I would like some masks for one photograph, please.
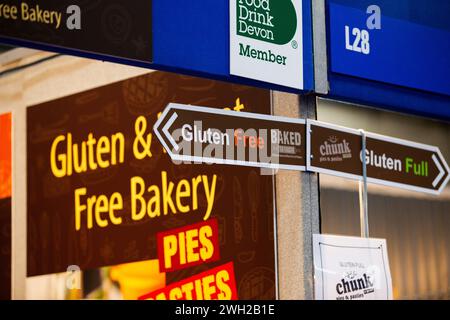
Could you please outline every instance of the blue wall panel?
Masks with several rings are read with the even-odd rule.
[[[371,106],[450,121],[450,20],[447,16],[450,12],[450,1],[444,0],[423,1],[419,0],[362,0],[358,1],[346,0],[327,0],[327,25],[330,97],[341,100],[361,103]],[[346,49],[345,25],[349,27],[350,37],[347,44],[353,44],[354,37],[351,32],[354,27],[368,31],[370,38],[370,52],[366,54]],[[369,29],[366,25],[366,21],[369,16],[366,12],[368,5],[378,5],[381,10],[381,30]]]
[[[229,76],[229,15],[228,0],[176,1],[153,0],[154,16],[153,16],[154,62],[160,65],[224,76]]]

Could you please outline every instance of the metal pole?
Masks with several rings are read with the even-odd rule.
[[[362,142],[362,146],[361,150],[362,156],[362,181],[359,181],[359,193],[360,215],[360,219],[361,237],[369,238],[368,206],[367,183],[367,175],[366,152],[366,135],[364,130],[360,129]]]
[[[303,259],[304,263],[304,281],[305,299],[312,300],[314,299],[314,273],[313,250],[313,245],[312,241],[313,235],[320,233],[320,212],[319,175],[311,172],[300,172],[301,186],[301,211],[303,223],[302,229],[304,248],[304,255]],[[300,116],[305,119],[317,120],[317,97],[314,95],[300,95]]]

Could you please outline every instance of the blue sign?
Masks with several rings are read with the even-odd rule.
[[[196,1],[174,0],[152,0],[147,10],[142,9],[147,18],[148,26],[140,26],[134,14],[127,14],[124,20],[114,12],[111,19],[115,31],[125,39],[120,38],[122,47],[128,45],[133,49],[143,41],[153,41],[152,46],[152,59],[141,59],[95,50],[80,50],[70,46],[62,46],[54,42],[31,41],[26,37],[7,37],[3,35],[0,28],[0,42],[18,46],[22,46],[109,61],[159,70],[178,72],[195,76],[201,76],[221,80],[291,92],[300,93],[300,90],[230,75],[230,63],[229,54],[230,38],[229,0],[208,0]],[[313,72],[312,33],[311,0],[291,0],[302,1],[302,15],[303,75],[303,85],[304,91],[314,91]],[[110,7],[109,1],[101,1],[95,5],[102,7]],[[128,6],[135,11],[142,8],[130,3]],[[140,28],[151,34],[146,37],[144,33],[140,32]],[[99,16],[97,23],[100,29],[102,21]],[[81,28],[83,25],[83,11],[81,11]],[[77,31],[67,31],[76,34]],[[85,3],[79,0],[74,2]],[[14,2],[18,0],[8,0]],[[39,5],[44,6],[44,2]]]
[[[392,106],[395,111],[411,110],[416,113],[450,119],[450,18],[450,0],[433,0],[429,1],[415,0],[328,0],[328,37],[330,72],[330,95],[345,97],[361,102]],[[429,110],[433,106],[439,110]]]
[[[153,0],[153,30],[154,48],[153,55],[154,67],[158,69],[188,73],[194,75],[200,75],[228,81],[297,93],[302,92],[295,89],[230,75],[230,29],[229,0],[208,0],[196,1],[174,0]],[[303,51],[303,85],[304,91],[313,91],[314,87],[313,78],[312,27],[311,0],[290,0],[294,1],[302,1],[303,35],[302,39]]]

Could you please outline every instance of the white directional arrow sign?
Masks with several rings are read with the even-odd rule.
[[[368,182],[433,194],[440,194],[450,179],[450,169],[438,147],[366,132],[366,145],[365,156],[362,151],[362,137],[360,131],[317,121],[287,118],[257,114],[170,103],[163,112],[154,126],[155,133],[173,160],[201,163],[211,163],[293,170],[305,170],[362,180],[362,158],[366,158]]]
[[[434,194],[439,194],[445,187],[450,179],[450,170],[438,147],[366,132],[366,150],[365,155],[367,166],[367,182],[381,184],[416,191]],[[316,121],[308,121],[307,128],[308,135],[307,158],[307,170],[360,180],[362,179],[362,170],[361,131]]]
[[[445,175],[446,172],[443,167],[440,163],[438,159],[434,153],[432,156],[433,161],[437,168],[439,173],[433,181],[432,184],[433,187],[436,187]]]
[[[173,124],[178,117],[178,113],[174,112],[169,119],[162,129],[162,132],[167,139],[168,139],[172,147],[168,149],[170,150],[173,148],[174,151],[178,151],[179,150],[179,146],[178,145],[174,139],[172,135],[169,131],[169,129]]]
[[[243,112],[239,112],[219,109],[170,103],[165,109],[154,126],[154,132],[173,160],[189,162],[226,164],[274,169],[304,170],[306,161],[305,157],[306,149],[305,130],[306,126],[304,120]]]

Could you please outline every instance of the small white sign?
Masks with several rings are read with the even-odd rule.
[[[389,300],[393,299],[392,288],[392,283],[385,239],[364,238],[328,235],[313,234],[313,247],[315,279],[315,300]]]
[[[303,78],[302,1],[282,0],[230,0],[230,74],[299,89],[303,89]]]

